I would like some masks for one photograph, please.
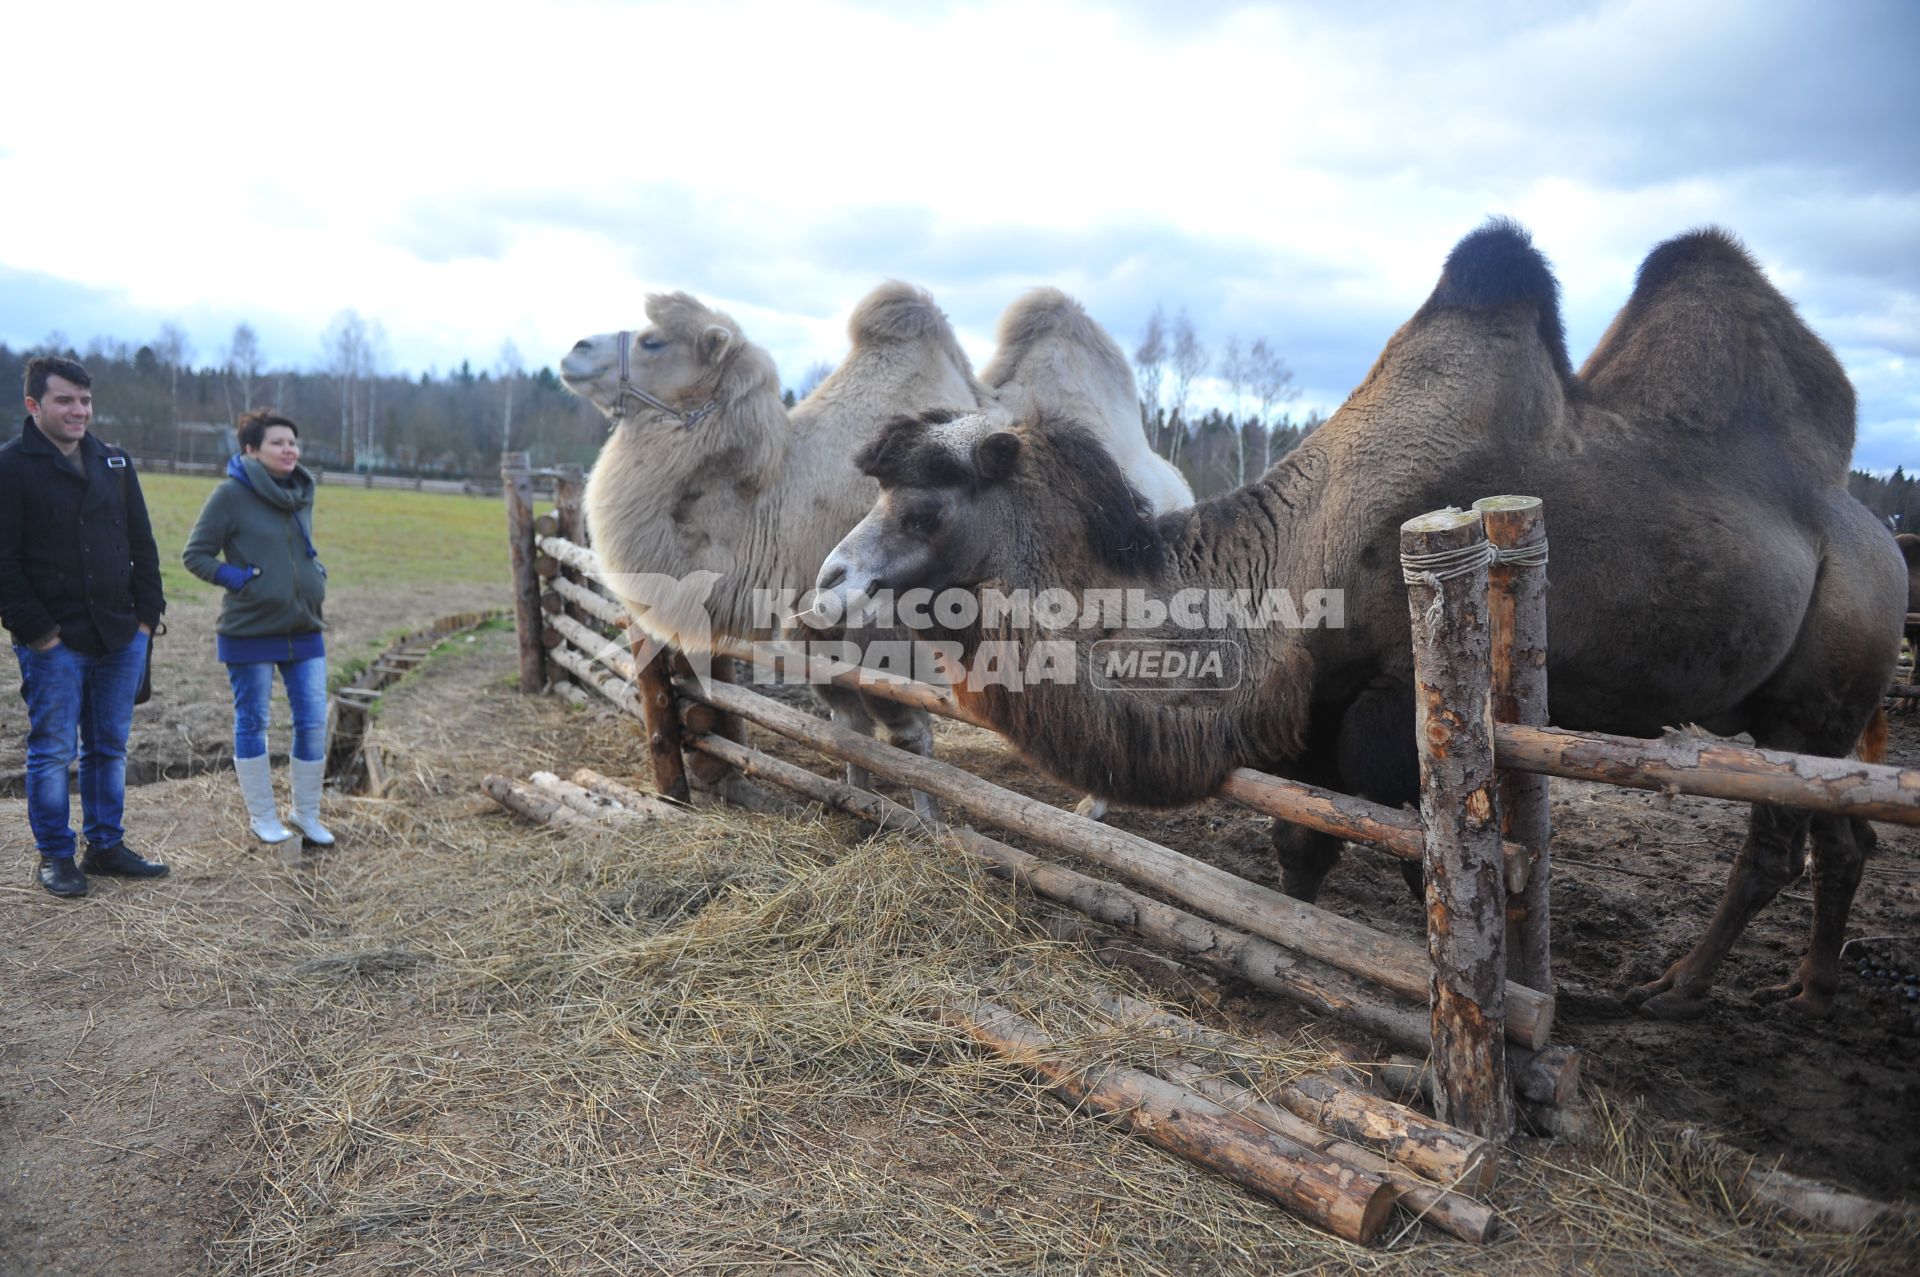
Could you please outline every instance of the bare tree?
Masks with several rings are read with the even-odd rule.
[[[1236,486],[1243,486],[1247,480],[1247,454],[1250,423],[1244,410],[1244,401],[1249,379],[1249,361],[1238,336],[1234,334],[1228,337],[1218,365],[1218,373],[1227,386],[1233,401],[1233,418],[1237,424],[1236,437]]]
[[[1134,361],[1142,397],[1143,425],[1148,435],[1165,451],[1164,440],[1159,439],[1163,381],[1167,351],[1163,307],[1156,305],[1149,318],[1147,330],[1134,354]]]
[[[354,431],[355,387],[363,372],[367,356],[366,325],[356,310],[349,308],[337,313],[323,338],[324,368],[335,382],[340,404],[341,420],[340,448],[342,462],[351,464],[355,435]]]
[[[252,410],[254,382],[259,376],[263,362],[256,331],[244,321],[236,326],[224,357],[224,382],[229,418]],[[236,387],[240,396],[240,403],[236,412],[234,398]]]
[[[495,372],[504,389],[503,429],[501,450],[503,454],[511,449],[513,409],[517,382],[525,370],[521,354],[513,341],[509,339],[503,343],[495,364]]]
[[[1169,459],[1177,462],[1180,446],[1187,429],[1187,415],[1194,381],[1208,368],[1208,357],[1195,332],[1188,314],[1183,307],[1174,324],[1170,363],[1173,376],[1173,412],[1177,425],[1168,453]]]
[[[380,370],[385,366],[389,352],[386,334],[381,321],[375,320],[368,325],[365,342],[365,356],[363,362],[363,375],[367,389],[367,405],[364,432],[365,444],[371,470],[377,436],[377,397]]]
[[[179,421],[177,398],[178,380],[182,365],[192,358],[192,351],[185,331],[171,320],[162,325],[159,335],[152,344],[151,349],[169,373],[170,421],[177,431]]]
[[[1293,373],[1284,360],[1270,346],[1264,337],[1255,341],[1248,354],[1247,384],[1260,407],[1263,428],[1262,457],[1262,472],[1272,464],[1271,446],[1273,424],[1269,418],[1275,404],[1290,401],[1298,396]]]

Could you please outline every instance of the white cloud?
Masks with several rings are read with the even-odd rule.
[[[1906,68],[1920,23],[1912,5],[1625,1],[1574,6],[1288,5],[775,3],[344,4],[298,11],[187,0],[175,5],[95,4],[64,54],[17,58],[0,127],[0,268],[70,281],[73,314],[45,314],[43,291],[0,295],[0,339],[29,342],[53,327],[78,334],[180,317],[212,351],[239,318],[259,323],[275,361],[311,361],[327,318],[346,305],[384,322],[402,367],[486,360],[509,337],[535,362],[550,361],[580,334],[636,321],[646,290],[683,287],[733,311],[791,376],[842,349],[844,314],[881,277],[906,276],[933,289],[978,352],[999,309],[1022,287],[1045,281],[1077,291],[1129,347],[1153,303],[1189,310],[1207,340],[1265,335],[1290,355],[1314,405],[1336,404],[1428,289],[1450,244],[1491,212],[1519,216],[1559,268],[1577,361],[1627,294],[1637,262],[1656,241],[1705,221],[1733,228],[1848,360],[1861,384],[1863,463],[1916,462],[1911,373],[1920,327],[1920,94]]]

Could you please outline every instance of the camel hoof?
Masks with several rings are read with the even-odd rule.
[[[1647,1017],[1667,1021],[1685,1021],[1698,1018],[1707,1011],[1708,1001],[1704,996],[1684,994],[1677,990],[1671,989],[1644,997],[1638,1004],[1638,1011]]]
[[[1804,1020],[1813,1021],[1825,1020],[1832,1017],[1834,1010],[1834,1000],[1832,995],[1817,995],[1810,992],[1805,992],[1787,1002],[1784,1007],[1789,1013]]]
[[[1760,1006],[1784,1001],[1784,1009],[1793,1016],[1807,1020],[1823,1020],[1831,1017],[1834,1010],[1834,994],[1830,991],[1822,992],[1802,987],[1802,982],[1796,979],[1780,984],[1756,989],[1751,998]]]
[[[1102,821],[1107,811],[1107,804],[1105,800],[1089,794],[1082,797],[1073,808],[1075,814],[1094,821]]]

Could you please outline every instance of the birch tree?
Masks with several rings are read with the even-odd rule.
[[[1173,418],[1177,422],[1167,457],[1177,463],[1181,444],[1186,432],[1187,415],[1194,382],[1207,368],[1209,361],[1205,350],[1198,338],[1188,315],[1183,307],[1175,322],[1171,347],[1170,364],[1173,377]]]
[[[1156,305],[1149,318],[1147,330],[1134,354],[1134,362],[1142,399],[1143,428],[1164,455],[1166,450],[1160,420],[1162,389],[1167,351],[1163,308]]]
[[[261,373],[262,359],[256,331],[244,321],[236,326],[224,357],[225,388],[229,418],[234,418],[252,410],[254,383]],[[235,399],[236,388],[239,392],[239,403],[236,410]]]
[[[1260,406],[1263,429],[1262,446],[1262,474],[1272,464],[1271,447],[1273,427],[1270,417],[1274,405],[1297,398],[1293,373],[1284,360],[1271,347],[1264,337],[1254,342],[1248,354],[1247,380],[1251,393]]]

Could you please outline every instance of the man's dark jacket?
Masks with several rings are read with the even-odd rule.
[[[85,654],[102,655],[121,649],[133,639],[139,625],[157,626],[164,607],[157,549],[140,487],[131,465],[109,467],[109,450],[88,431],[74,454],[84,463],[84,478],[28,417],[19,436],[0,446],[0,617],[16,643],[34,644],[58,631],[62,642]]]

